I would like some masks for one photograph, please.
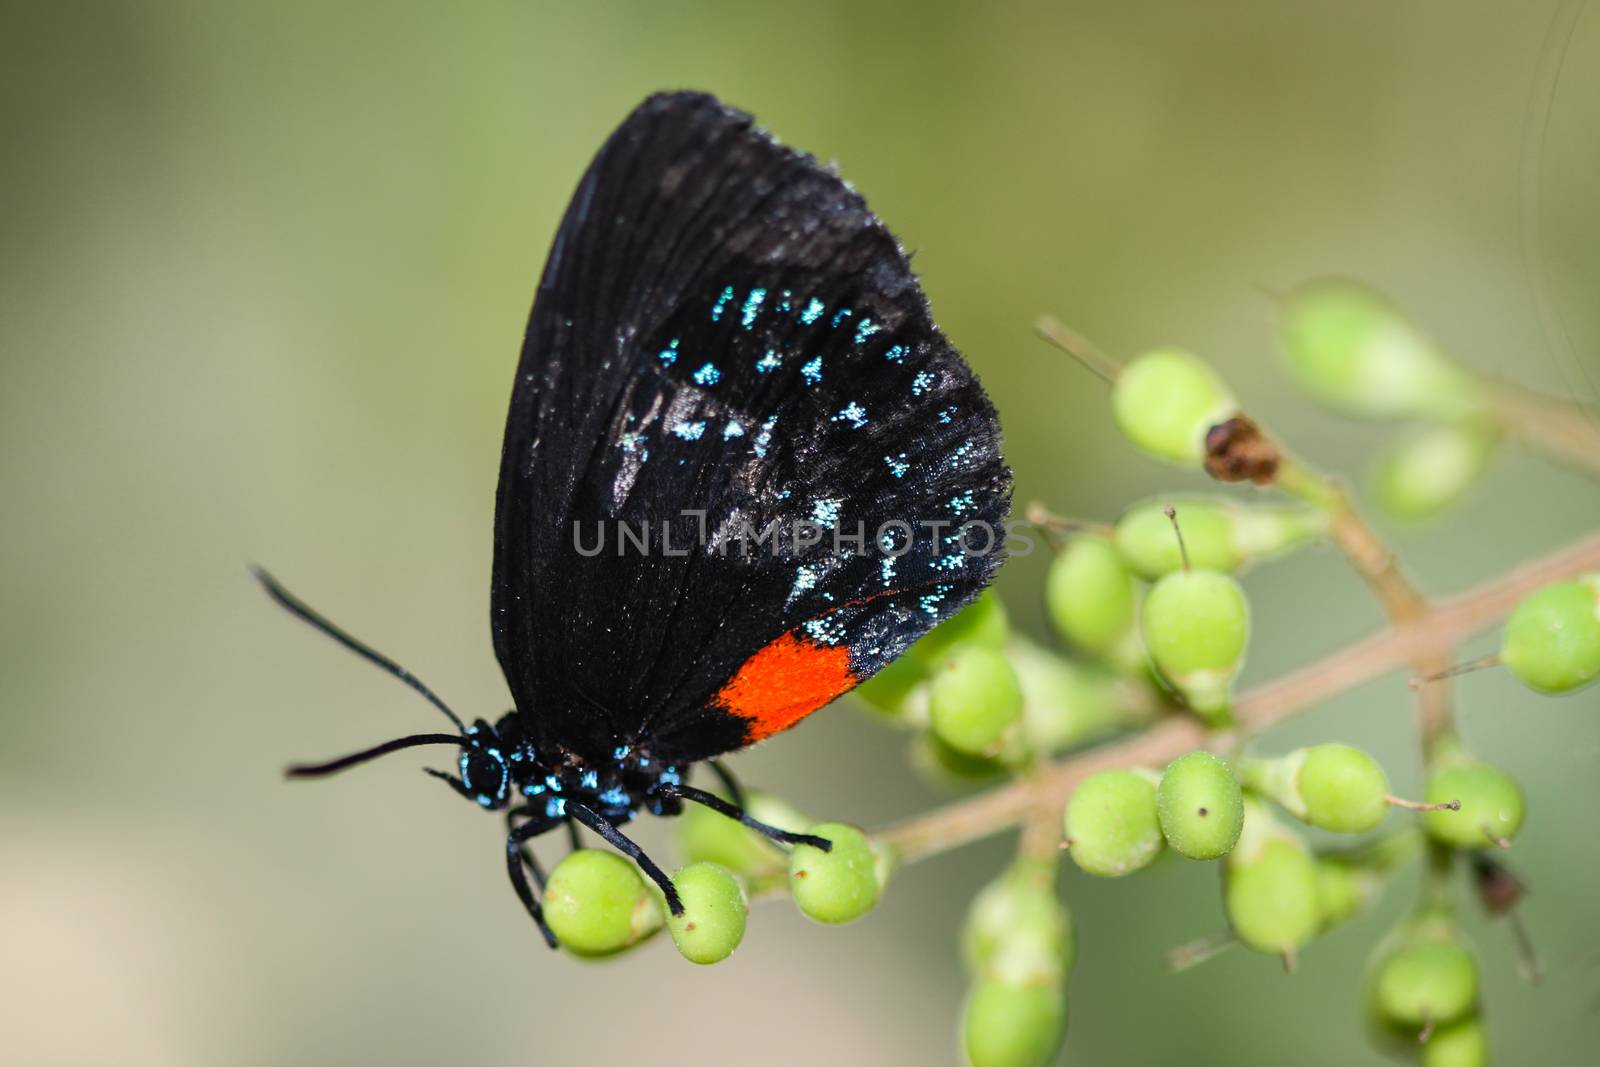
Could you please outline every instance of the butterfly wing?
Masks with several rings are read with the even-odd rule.
[[[497,503],[491,612],[496,652],[518,706],[539,738],[595,759],[626,743],[684,762],[735,749],[787,726],[869,676],[980,592],[998,566],[1010,491],[994,410],[964,362],[938,331],[899,244],[848,185],[812,158],[779,145],[744,115],[702,94],[676,93],[647,99],[606,142],[581,182],[555,240],[528,326],[508,416]]]

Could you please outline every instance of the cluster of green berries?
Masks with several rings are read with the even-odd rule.
[[[1067,1018],[1066,987],[1075,956],[1075,937],[1071,918],[1057,891],[1058,866],[1054,862],[1023,857],[980,892],[971,904],[962,934],[963,958],[972,980],[962,1019],[962,1045],[972,1067],[1043,1067],[1053,1061],[1063,1039]]]
[[[913,764],[940,783],[984,779],[1010,773],[1035,758],[1063,752],[1116,729],[1145,724],[1157,709],[1145,685],[1126,686],[1113,669],[1094,661],[1065,659],[1014,632],[998,598],[988,593],[925,637],[855,692],[888,723],[913,731]]]
[[[1489,402],[1489,392],[1481,378],[1449,356],[1380,294],[1358,282],[1326,278],[1297,287],[1284,301],[1283,344],[1291,370],[1306,389],[1334,409],[1362,418],[1412,421],[1417,424],[1384,452],[1372,475],[1373,498],[1388,512],[1407,519],[1433,516],[1461,498],[1483,473],[1502,437]]]
[[[820,923],[833,925],[855,921],[875,906],[889,875],[889,858],[857,828],[841,823],[811,823],[780,800],[760,793],[748,797],[750,815],[769,825],[826,838],[833,845],[829,851],[802,844],[786,852],[757,833],[707,808],[689,807],[677,822],[679,845],[687,861],[671,878],[683,905],[682,915],[671,915],[657,886],[643,877],[635,864],[608,850],[583,848],[572,851],[548,876],[543,904],[547,921],[564,948],[576,956],[593,959],[614,956],[643,942],[665,928],[684,959],[699,964],[714,964],[729,957],[744,938],[751,894],[786,890],[802,913]]]

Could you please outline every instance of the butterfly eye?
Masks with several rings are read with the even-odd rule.
[[[504,760],[498,749],[474,747],[463,748],[459,762],[460,777],[465,788],[483,807],[493,807],[504,800],[507,792],[509,772]]]

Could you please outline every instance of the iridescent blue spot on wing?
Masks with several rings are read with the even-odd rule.
[[[957,408],[953,405],[947,407],[940,413],[938,421],[942,424],[951,425]]]
[[[906,454],[902,452],[895,456],[884,455],[884,460],[891,474],[897,479],[903,478],[909,469],[909,464],[906,459]]]
[[[842,501],[838,499],[826,498],[815,501],[811,514],[813,521],[822,526],[832,528],[837,525]]]
[[[743,306],[741,314],[741,324],[746,330],[751,329],[759,314],[760,308],[766,297],[768,291],[764,288],[756,288],[751,290]]]
[[[935,376],[930,372],[925,370],[919,372],[914,378],[912,384],[912,392],[913,396],[919,396],[929,388],[931,387],[935,380]]]
[[[895,362],[903,362],[904,357],[908,354],[908,347],[902,344],[896,344],[887,349],[884,354],[884,358],[888,361]]]
[[[681,339],[675,338],[668,343],[666,348],[662,349],[658,355],[658,358],[662,364],[669,366],[676,362],[678,355],[678,347]]]
[[[755,369],[760,374],[769,373],[782,365],[782,358],[773,350],[768,350],[761,359],[756,362]]]
[[[965,514],[976,507],[974,493],[970,490],[953,497],[949,502],[949,509],[959,516]]]
[[[822,356],[816,356],[803,365],[801,369],[802,377],[807,385],[815,385],[821,381],[823,376],[822,369]]]
[[[754,454],[759,458],[765,458],[771,441],[773,428],[777,420],[777,416],[773,416],[763,422],[753,443]]]
[[[798,320],[804,325],[811,325],[818,321],[826,309],[826,305],[820,300],[814,297],[809,300]]]
[[[830,615],[808,621],[802,625],[809,636],[816,642],[823,645],[836,645],[842,642],[846,636],[843,621]]]
[[[691,441],[698,440],[703,436],[707,423],[701,420],[690,422],[677,422],[671,428],[671,432],[676,436],[684,440]]]
[[[713,306],[710,315],[712,321],[719,321],[728,303],[732,301],[736,293],[732,286],[726,286]]]
[[[743,425],[736,420],[730,419],[724,428],[722,436],[724,440],[729,440],[736,437],[744,436],[745,432]]]
[[[892,556],[885,556],[880,559],[880,573],[883,586],[888,589],[892,584],[898,557]]]
[[[787,313],[792,310],[792,294],[791,290],[786,289],[781,291],[780,298],[780,302],[777,309],[778,313]]]
[[[713,364],[708,362],[695,371],[693,377],[696,383],[704,387],[710,387],[716,385],[722,377],[720,370]]]
[[[839,422],[846,422],[854,429],[859,429],[867,424],[868,420],[866,410],[858,402],[852,401],[835,415],[831,417],[830,421]]]
[[[837,328],[844,319],[853,315],[853,309],[849,308],[842,308],[833,315],[831,323],[832,327]]]
[[[938,617],[939,605],[949,593],[951,586],[941,584],[935,587],[934,591],[923,595],[918,598],[919,607],[930,616]]]
[[[881,325],[868,318],[863,318],[857,325],[854,339],[856,344],[861,344],[868,338],[882,329]]]

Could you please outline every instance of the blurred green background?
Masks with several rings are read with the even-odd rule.
[[[1114,352],[1174,341],[1212,357],[1246,401],[1314,460],[1359,474],[1391,429],[1340,422],[1289,390],[1277,364],[1269,290],[1335,271],[1383,286],[1473,365],[1563,395],[1596,399],[1600,283],[1600,13],[1581,11],[1568,49],[1559,32],[1576,10],[1547,3],[1084,2],[1049,4],[192,3],[7,3],[0,82],[4,121],[0,448],[4,506],[0,782],[0,1059],[13,1064],[684,1063],[876,1065],[952,1063],[961,984],[954,936],[965,902],[1007,854],[999,840],[903,872],[876,913],[848,931],[814,928],[783,904],[762,905],[732,962],[696,970],[661,943],[611,965],[584,965],[545,951],[504,882],[498,826],[397,758],[323,784],[285,785],[281,766],[438,724],[421,701],[272,607],[244,570],[260,560],[333,617],[411,666],[464,711],[493,715],[507,703],[485,626],[492,505],[502,419],[524,317],[554,226],[587,159],[629,107],[659,87],[703,87],[754,113],[787,141],[834,159],[912,249],[942,324],[980,372],[1001,411],[1020,494],[1089,517],[1197,480],[1151,466],[1115,437],[1101,385],[1031,337],[1032,317],[1053,310]],[[1220,926],[1214,870],[1175,862],[1121,883],[1066,876],[1081,935],[1066,1063],[1370,1063],[1358,1018],[1364,953],[1407,897],[1315,945],[1291,980],[1270,960],[1238,952],[1180,977],[1160,970],[1166,948]],[[1526,915],[1548,959],[1544,989],[1519,984],[1505,930],[1473,920],[1486,968],[1489,1027],[1503,1063],[1578,1063],[1599,1036],[1600,698],[1539,701],[1492,672],[1460,686],[1467,739],[1523,779],[1533,815],[1515,856],[1535,887]],[[1456,517],[1430,528],[1390,527],[1428,589],[1447,592],[1563,542],[1600,521],[1594,483],[1510,452]],[[878,825],[942,801],[906,767],[902,742],[842,704],[734,765],[811,813]],[[1250,576],[1259,625],[1247,677],[1270,677],[1376,625],[1377,609],[1328,552],[1315,552]],[[1280,731],[1285,742],[1333,738],[1371,746],[1407,793],[1418,786],[1405,682],[1396,676],[1335,701]],[[1039,556],[1008,566],[1000,585],[1015,619],[1041,633]],[[1555,318],[1545,314],[1527,250],[1538,234]],[[1545,135],[1542,94],[1561,69]]]

